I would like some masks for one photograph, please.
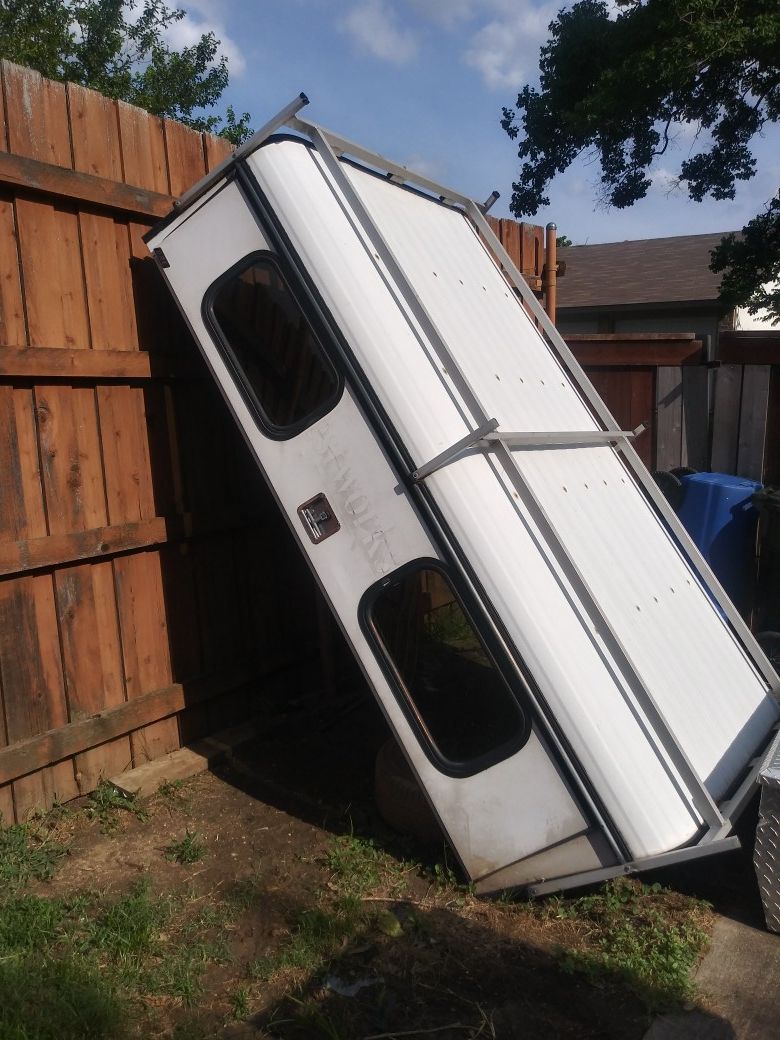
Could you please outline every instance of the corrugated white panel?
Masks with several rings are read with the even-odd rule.
[[[689,758],[717,797],[730,785],[768,729],[777,712],[757,674],[611,448],[517,452],[519,464]],[[563,577],[554,556],[488,458],[477,456],[454,463],[429,479],[432,490],[579,757],[636,856],[663,851],[692,837],[698,820],[675,790],[675,778],[637,706],[628,684]],[[352,168],[350,177],[487,410],[506,430],[593,430],[597,425],[463,216]],[[368,254],[316,155],[299,143],[281,142],[265,146],[251,160],[262,186],[418,465],[463,436],[472,426],[445,369],[401,315],[377,257]]]
[[[358,604],[364,591],[383,575],[416,558],[437,554],[407,495],[396,494],[396,478],[378,441],[369,431],[348,389],[328,414],[291,440],[273,441],[263,434],[203,322],[202,305],[207,288],[246,254],[268,248],[234,182],[213,193],[206,204],[186,212],[151,244],[163,245],[170,266],[166,274],[239,425],[264,470],[277,499],[369,677],[380,702],[470,876],[476,879],[583,833],[588,825],[560,770],[536,731],[518,753],[471,777],[454,779],[438,770],[426,756],[363,633],[358,618]],[[342,527],[337,536],[315,545],[304,535],[296,507],[319,492],[325,494]],[[577,842],[567,856],[567,870],[592,869],[604,864],[587,842]],[[542,786],[545,798],[527,800],[518,812],[518,794]]]

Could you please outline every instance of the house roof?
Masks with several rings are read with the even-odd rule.
[[[720,277],[709,270],[710,253],[727,232],[691,235],[559,248],[558,258],[566,263],[565,275],[558,283],[558,308],[585,308],[717,300]]]

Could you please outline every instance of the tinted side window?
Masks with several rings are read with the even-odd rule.
[[[491,657],[443,572],[422,566],[384,584],[371,602],[369,613],[370,626],[399,680],[408,706],[436,752],[449,763],[466,765],[523,741],[526,720],[518,702]]]
[[[229,360],[267,425],[281,431],[298,428],[322,414],[335,402],[339,388],[338,377],[275,263],[265,256],[256,256],[228,276],[217,288],[211,299],[211,313],[229,353]]]

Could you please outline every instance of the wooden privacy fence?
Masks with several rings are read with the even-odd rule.
[[[81,88],[43,80],[37,73],[3,62],[0,141],[0,809],[6,822],[95,788],[100,776],[111,776],[247,713],[259,678],[293,660],[314,626],[314,600],[296,551],[216,393],[204,377],[186,330],[161,287],[141,235],[171,207],[172,199],[227,154],[228,143]]]

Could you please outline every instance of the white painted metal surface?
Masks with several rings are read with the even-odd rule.
[[[562,739],[635,861],[695,841],[704,825],[692,791],[672,762],[669,742],[647,713],[649,697],[713,801],[722,800],[736,785],[779,714],[766,683],[664,524],[652,509],[616,447],[604,446],[517,448],[513,453],[520,477],[546,515],[607,622],[594,617],[558,546],[550,543],[506,472],[489,452],[474,451],[430,475],[425,484],[547,706]],[[218,277],[250,252],[271,247],[235,181],[212,190],[149,241],[164,250],[170,286],[422,784],[468,873],[486,889],[609,867],[616,859],[556,758],[549,731],[537,725],[520,751],[474,776],[454,778],[441,772],[423,751],[361,629],[357,614],[361,596],[379,577],[416,558],[440,556],[437,540],[348,385],[332,412],[289,441],[269,440],[258,426],[202,319],[203,295]],[[461,387],[439,356],[320,156],[304,142],[273,139],[245,161],[416,467],[436,456],[474,428]],[[463,213],[345,164],[347,175],[485,409],[505,431],[595,431],[602,429]],[[343,530],[320,545],[306,540],[295,510],[320,491],[328,496]]]

